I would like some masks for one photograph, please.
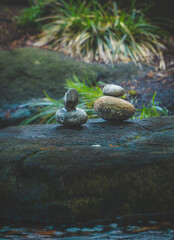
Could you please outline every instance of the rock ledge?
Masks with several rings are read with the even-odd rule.
[[[45,222],[62,223],[76,221],[85,221],[95,219],[101,219],[114,218],[119,215],[145,213],[174,212],[174,116],[168,117],[153,118],[146,120],[130,120],[119,125],[113,125],[101,120],[91,120],[82,127],[74,129],[65,127],[58,124],[46,125],[35,125],[16,127],[11,127],[0,130],[0,218],[4,218]]]

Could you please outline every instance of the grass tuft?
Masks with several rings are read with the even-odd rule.
[[[150,21],[145,15],[144,11],[140,9],[138,11],[135,7],[135,0],[129,9],[118,9],[116,2],[110,1],[104,5],[99,3],[99,1],[90,0],[81,2],[80,0],[75,1],[71,0],[66,1],[62,0],[54,3],[54,14],[40,19],[40,21],[44,23],[43,27],[43,31],[40,36],[40,40],[35,43],[35,46],[41,46],[49,44],[55,50],[61,51],[68,55],[82,59],[88,62],[94,61],[106,63],[110,63],[122,61],[126,62],[131,60],[135,62],[144,62],[148,64],[151,64],[156,56],[163,62],[162,51],[165,48],[161,39],[163,37],[167,37],[167,34],[158,27],[150,22]],[[164,64],[160,63],[162,67]]]
[[[136,112],[134,116],[133,115],[133,119],[137,119],[135,118],[141,119],[145,118],[154,117],[166,116],[168,115],[168,111],[165,107],[161,107],[160,104],[160,102],[156,102],[155,100],[156,94],[156,92],[155,92],[150,103],[146,106],[144,104],[142,109],[136,109]]]

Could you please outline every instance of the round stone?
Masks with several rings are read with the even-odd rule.
[[[95,111],[100,118],[111,121],[122,121],[127,119],[134,115],[135,111],[135,109],[133,105],[125,100],[114,97],[108,96],[105,96],[101,97],[94,102],[94,107]]]
[[[68,111],[73,110],[74,110],[78,103],[79,98],[78,91],[74,88],[72,88],[68,90],[65,94],[64,99],[64,103],[65,107]]]
[[[64,108],[60,108],[62,109],[59,109],[56,113],[55,117],[57,122],[64,125],[71,126],[79,126],[86,123],[88,119],[88,117],[85,111],[81,109],[77,108],[76,109],[71,111],[66,111],[68,110]]]
[[[103,94],[107,96],[119,97],[124,95],[124,89],[121,87],[117,85],[111,84],[107,84],[103,89]]]

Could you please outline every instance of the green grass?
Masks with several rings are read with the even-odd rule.
[[[97,83],[95,86],[92,86],[87,77],[81,81],[74,75],[72,80],[67,80],[65,87],[66,89],[75,88],[78,90],[79,94],[79,102],[78,107],[81,108],[87,112],[89,118],[97,118],[97,116],[95,112],[94,113],[93,105],[95,100],[103,95],[102,90]],[[56,100],[51,99],[44,90],[45,96],[45,97],[47,97],[42,100],[30,105],[31,108],[36,108],[38,109],[38,113],[31,117],[25,120],[20,124],[25,125],[33,123],[43,123],[47,124],[52,123],[56,123],[55,116],[56,111],[64,106],[64,102],[63,98]]]
[[[73,76],[73,80],[67,80],[65,88],[68,89],[72,88],[76,88],[78,90],[79,94],[79,102],[78,107],[81,108],[87,112],[89,118],[98,118],[94,110],[94,101],[100,97],[103,96],[102,90],[99,84],[95,83],[94,87],[89,81],[87,77],[82,81],[81,81],[76,77],[78,76]],[[33,123],[43,123],[47,124],[52,123],[56,123],[55,116],[56,111],[64,106],[63,99],[63,98],[56,100],[54,100],[47,95],[45,91],[44,93],[46,98],[42,99],[43,100],[37,102],[34,104],[30,105],[31,108],[37,108],[38,112],[39,113],[37,113],[31,117],[25,120],[20,124],[25,125]],[[168,112],[166,108],[163,108],[159,106],[159,102],[155,102],[156,93],[157,92],[155,92],[151,101],[148,106],[143,106],[143,108],[141,109],[136,109],[136,113],[133,117],[133,119],[139,118],[140,119],[151,117],[156,117],[164,115],[168,115]],[[123,98],[125,98],[124,95]]]
[[[144,104],[142,109],[136,109],[136,112],[134,116],[133,115],[133,119],[139,118],[140,119],[152,117],[158,117],[164,115],[162,116],[166,116],[168,115],[168,111],[165,107],[161,107],[160,104],[160,102],[156,102],[155,100],[156,94],[156,92],[155,92],[150,103],[146,106]]]
[[[133,60],[135,63],[140,62],[151,64],[156,56],[163,61],[161,50],[164,49],[161,38],[163,37],[167,37],[166,33],[157,26],[151,23],[151,22],[145,15],[144,11],[140,9],[138,11],[135,7],[135,1],[133,1],[132,6],[128,9],[118,9],[118,8],[115,2],[111,1],[103,5],[94,0],[84,1],[74,1],[70,0],[66,1],[61,0],[54,3],[54,13],[51,15],[40,19],[43,25],[43,31],[40,36],[40,40],[34,46],[42,46],[48,44],[54,49],[65,53],[73,57],[77,57],[88,62],[93,61],[108,63]]]

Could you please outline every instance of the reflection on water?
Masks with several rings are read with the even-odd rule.
[[[123,239],[138,240],[174,240],[174,227],[171,222],[148,221],[148,222],[139,221],[134,225],[126,225],[119,223],[113,222],[108,224],[96,225],[92,225],[80,226],[82,225],[74,226],[66,226],[64,225],[56,227],[54,226],[34,226],[30,227],[22,225],[23,224],[18,225],[14,224],[6,225],[1,224],[0,229],[0,239],[8,239],[19,240],[30,239],[39,240],[43,239],[52,240],[56,239],[75,240],[88,240],[86,239],[92,240],[99,239],[103,240],[108,239],[114,239],[119,240]]]

